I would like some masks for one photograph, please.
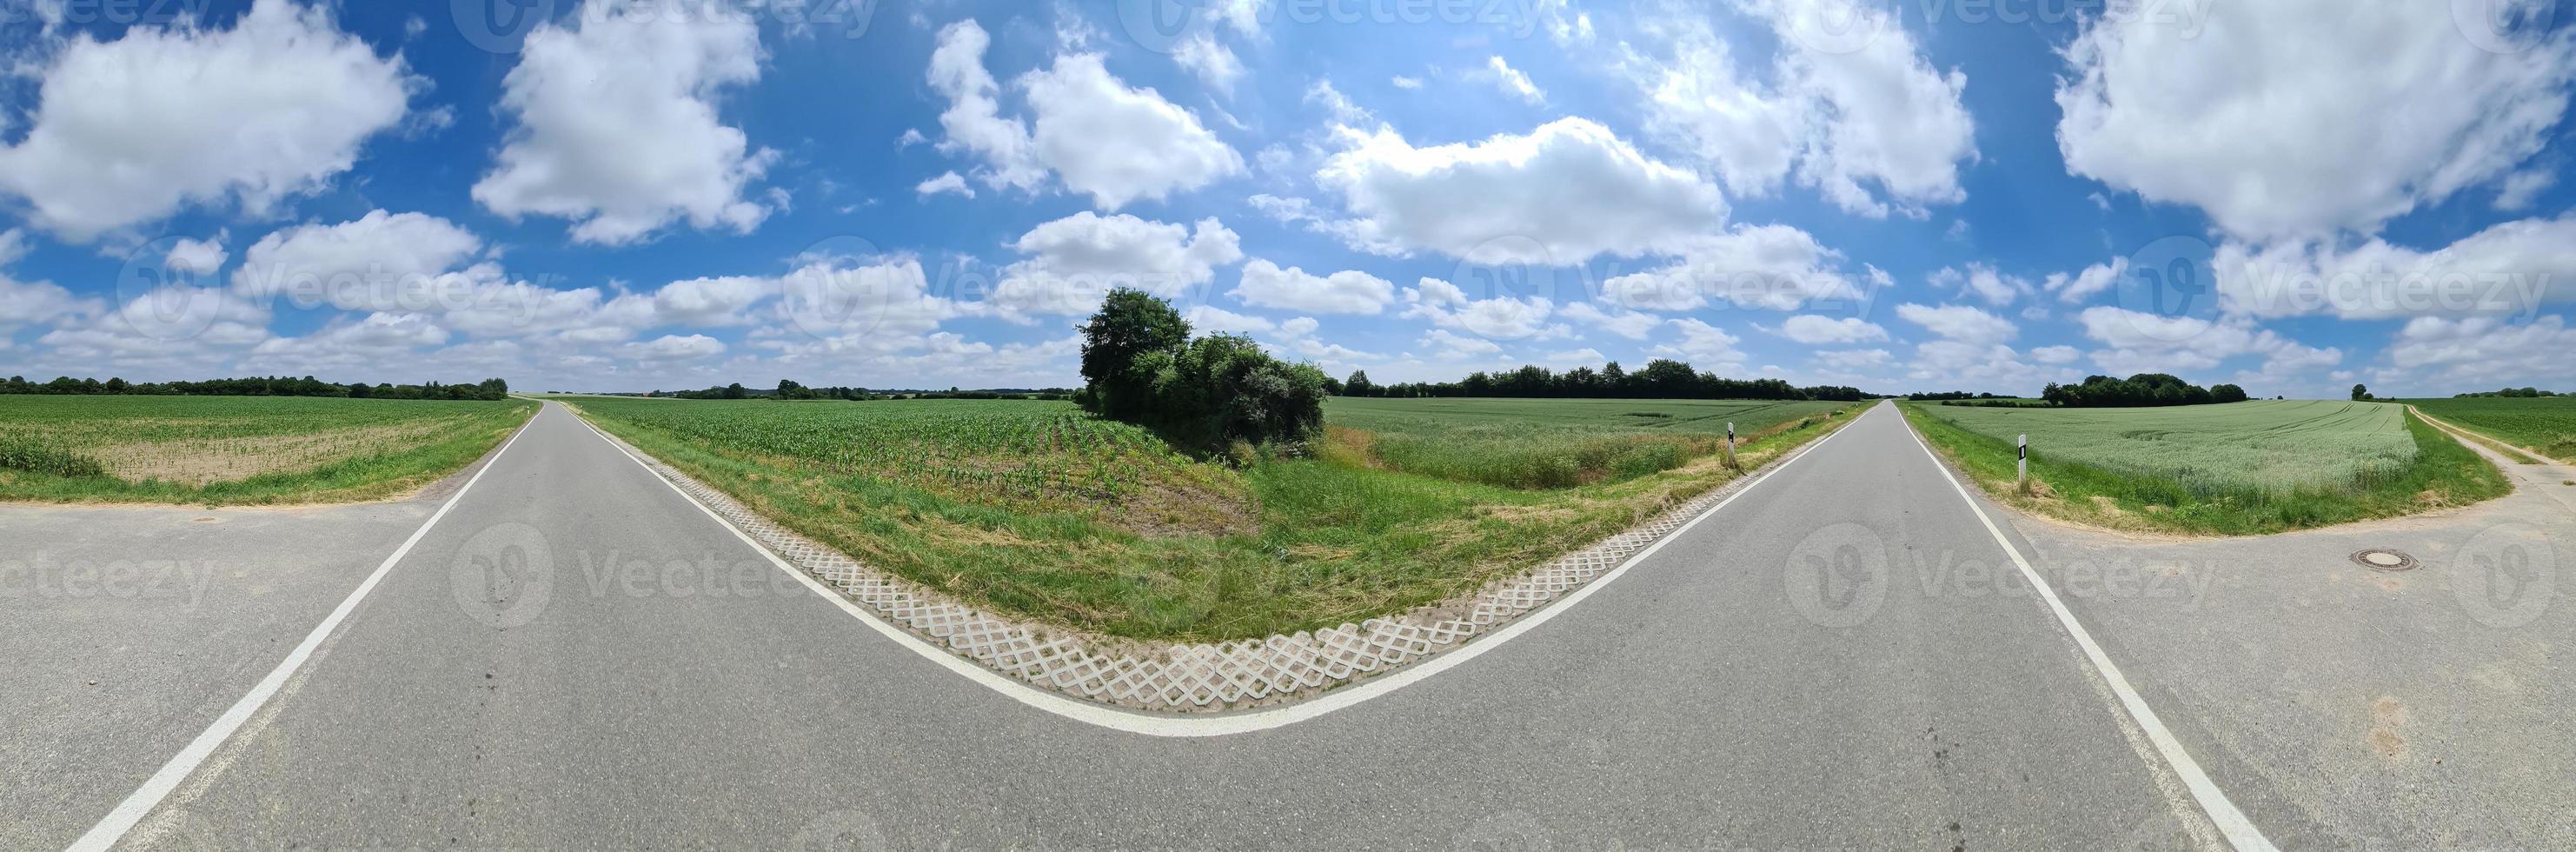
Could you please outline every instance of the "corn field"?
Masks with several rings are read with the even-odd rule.
[[[1919,410],[1971,431],[2010,442],[2027,433],[2033,458],[2054,457],[2124,475],[2168,480],[2203,498],[2243,490],[2275,495],[2302,492],[2348,493],[2372,489],[2405,474],[2419,452],[2405,424],[2403,407],[2394,404],[2334,401],[2257,401],[2230,404],[2149,408],[1992,408],[1925,405]]]

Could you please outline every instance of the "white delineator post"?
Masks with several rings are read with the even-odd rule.
[[[2020,434],[2018,440],[2017,485],[2026,485],[2028,477],[2028,441],[2027,434]]]
[[[1727,424],[1727,447],[1730,457],[1733,453],[1735,448],[1735,425],[1732,421]]]

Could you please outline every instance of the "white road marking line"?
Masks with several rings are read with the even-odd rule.
[[[542,408],[518,429],[462,487],[425,521],[279,663],[269,674],[67,849],[71,852],[93,852],[110,849],[156,807],[291,679],[304,662],[388,573],[473,486],[544,413]]]
[[[2108,685],[2123,709],[2142,731],[2231,846],[2241,852],[2274,852],[2276,848],[2229,798],[2220,790],[2149,706],[2048,584],[1997,526],[1948,467],[1907,423],[1907,432],[1957,492],[2043,600],[2062,627],[2071,635],[2096,671]]]
[[[625,456],[779,568],[804,582],[811,590],[898,644],[976,683],[1030,707],[1068,719],[1128,733],[1162,737],[1214,737],[1268,730],[1305,721],[1379,697],[1464,663],[1547,622],[1607,586],[1672,541],[1853,426],[1863,413],[1825,437],[1806,446],[1764,475],[1575,591],[1459,648],[1309,700],[1279,708],[1195,716],[1161,716],[1120,709],[1056,694],[1007,676],[952,653],[889,622],[782,559],[608,437],[584,418],[576,418]]]

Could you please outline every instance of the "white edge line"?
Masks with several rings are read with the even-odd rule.
[[[2136,723],[2232,847],[2243,852],[2271,852],[2276,849],[2242,811],[2222,792],[2137,692],[2049,585],[2007,538],[1948,467],[1907,422],[1907,432],[1954,488],[2044,601],[2118,699],[2125,712]]]
[[[541,409],[518,428],[482,466],[367,577],[273,669],[246,694],[97,823],[67,848],[67,852],[100,852],[111,848],[192,774],[217,749],[273,697],[370,592],[463,497],[490,470],[543,413]]]
[[[776,555],[589,423],[586,418],[575,416],[608,443],[779,568],[801,580],[816,593],[886,637],[961,676],[1030,707],[1076,721],[1133,734],[1163,737],[1213,737],[1262,731],[1306,721],[1378,697],[1464,663],[1544,623],[1603,588],[1689,530],[1854,425],[1867,410],[1829,435],[1808,445],[1759,478],[1578,589],[1458,648],[1308,700],[1278,708],[1198,716],[1157,716],[1102,705],[1046,691],[959,656],[889,622]]]

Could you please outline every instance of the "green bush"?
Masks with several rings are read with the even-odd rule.
[[[104,475],[104,469],[97,461],[84,456],[23,441],[0,441],[0,469],[18,470],[67,477],[91,477]]]
[[[1238,442],[1266,444],[1304,441],[1321,433],[1327,377],[1311,365],[1287,363],[1274,358],[1248,337],[1220,334],[1189,340],[1189,326],[1167,302],[1151,295],[1124,289],[1112,293],[1084,328],[1083,373],[1088,383],[1079,398],[1085,407],[1103,415],[1153,427],[1180,443],[1211,452]]]

